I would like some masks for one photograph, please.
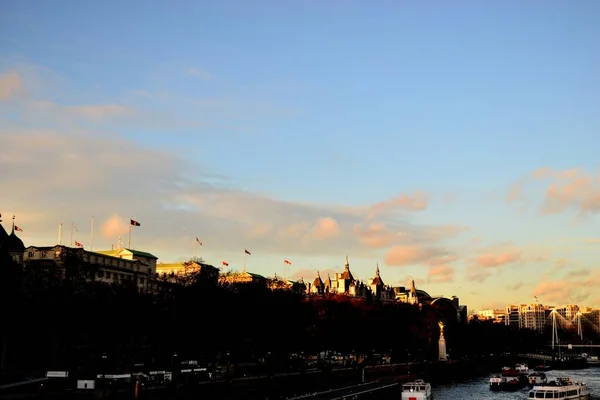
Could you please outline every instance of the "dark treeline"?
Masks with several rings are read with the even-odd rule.
[[[53,271],[32,270],[16,265],[6,256],[0,262],[1,329],[4,367],[17,369],[96,368],[102,355],[106,354],[112,368],[125,370],[137,362],[164,368],[172,364],[173,358],[211,361],[226,357],[232,362],[250,362],[266,356],[283,361],[292,353],[315,354],[320,351],[333,350],[345,353],[391,353],[394,361],[437,359],[438,321],[442,320],[446,323],[445,334],[450,355],[454,358],[512,351],[533,351],[547,343],[547,335],[510,329],[502,325],[483,322],[461,324],[434,306],[417,307],[405,304],[388,304],[352,300],[346,296],[310,297],[285,291],[271,291],[259,285],[215,286],[191,275],[185,285],[164,285],[163,290],[153,294],[138,293],[135,287],[109,285],[85,281],[85,269],[75,260],[66,260],[65,276],[56,276]]]

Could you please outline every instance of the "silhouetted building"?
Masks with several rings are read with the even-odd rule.
[[[62,245],[41,247],[37,246],[31,246],[25,249],[23,261],[27,267],[48,271],[59,277],[66,277],[67,264],[71,262],[71,270],[75,270],[78,277],[90,281],[94,281],[109,284],[132,284],[142,291],[148,291],[151,287],[151,282],[155,275],[155,271],[148,260],[153,258],[155,266],[156,257],[144,252],[144,257],[134,257],[130,250],[121,257],[97,252],[87,251],[79,247],[70,247]]]
[[[159,278],[168,279],[171,277],[176,278],[187,276],[194,276],[209,283],[217,284],[219,277],[219,268],[213,266],[202,262],[191,260],[193,261],[174,263],[160,263],[156,265],[156,272]]]
[[[5,253],[9,255],[16,263],[22,264],[23,260],[23,255],[25,248],[23,241],[16,235],[15,230],[16,229],[15,222],[13,217],[12,225],[12,229],[9,235],[1,224],[2,220],[0,218],[0,253]]]

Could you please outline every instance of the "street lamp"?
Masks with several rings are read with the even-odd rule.
[[[102,395],[103,399],[105,397],[106,381],[106,369],[107,357],[106,353],[103,353],[102,358]]]
[[[177,370],[176,365],[177,367],[177,356],[178,358],[177,352],[174,352],[172,356],[172,381],[175,381]]]
[[[230,363],[230,353],[228,350],[226,353],[226,360],[227,364],[226,367],[226,371],[227,379],[229,379]]]

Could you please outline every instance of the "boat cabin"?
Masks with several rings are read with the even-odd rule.
[[[432,397],[431,384],[427,383],[420,379],[418,379],[413,382],[409,382],[402,385],[402,400],[430,400]]]

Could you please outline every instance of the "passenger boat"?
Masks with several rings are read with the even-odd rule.
[[[522,375],[527,375],[529,371],[529,369],[528,365],[523,363],[524,364],[516,364],[514,368],[508,367],[503,367],[502,371],[502,375],[508,377],[510,377]]]
[[[528,377],[529,384],[533,386],[542,384],[547,383],[547,378],[545,373],[543,372],[533,372],[535,373],[531,373]]]
[[[421,379],[417,379],[413,382],[409,382],[402,385],[401,400],[432,400],[432,395],[431,384],[425,382]]]
[[[558,378],[552,381],[540,385],[536,385],[529,391],[528,398],[531,399],[544,399],[551,398],[565,400],[586,400],[590,398],[590,394],[587,385],[583,382],[576,382],[569,378]]]
[[[489,386],[490,390],[495,391],[516,391],[521,389],[525,387],[525,382],[517,377],[512,377],[508,378],[504,376],[495,375],[490,378],[489,382]]]

